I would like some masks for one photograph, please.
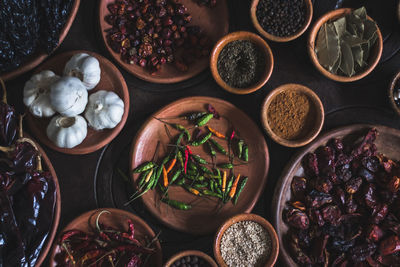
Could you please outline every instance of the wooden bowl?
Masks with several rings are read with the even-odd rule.
[[[200,59],[195,63],[191,64],[186,72],[182,72],[178,70],[171,64],[164,64],[161,69],[153,75],[146,69],[137,65],[128,64],[128,63],[121,59],[121,55],[117,53],[108,45],[107,32],[112,27],[104,19],[109,13],[107,5],[115,2],[115,0],[101,0],[99,7],[99,25],[101,32],[102,38],[107,49],[116,62],[128,72],[143,80],[154,83],[161,83],[165,84],[181,82],[197,75],[206,69],[209,63],[209,57],[204,57]],[[228,9],[227,0],[218,1],[216,6],[214,8],[210,8],[203,6],[199,6],[196,1],[188,0],[179,1],[185,6],[192,17],[192,21],[187,25],[190,26],[198,25],[203,29],[205,34],[210,37],[212,44],[213,44],[224,35],[228,33],[229,28]]]
[[[58,244],[60,240],[60,235],[66,231],[75,229],[90,233],[95,225],[97,215],[102,211],[106,210],[111,213],[103,213],[98,221],[116,229],[127,231],[128,227],[127,219],[132,220],[135,228],[135,238],[142,243],[149,241],[157,236],[149,225],[139,217],[129,212],[123,210],[111,208],[103,208],[105,209],[100,209],[89,211],[76,218],[65,227],[60,233],[56,241],[53,245],[49,261],[49,266],[56,266],[55,258],[57,253],[60,252],[60,248]],[[162,252],[159,240],[158,240],[153,243],[153,248],[155,248],[155,252],[148,262],[145,266],[158,267],[162,267]]]
[[[344,16],[350,13],[354,10],[350,8],[342,8],[331,11],[327,13],[317,20],[311,30],[308,40],[308,53],[310,57],[312,62],[319,72],[328,78],[340,82],[350,82],[358,80],[366,76],[375,68],[379,61],[382,54],[383,46],[383,41],[381,31],[377,25],[377,33],[378,37],[374,46],[371,50],[368,60],[368,67],[363,71],[351,77],[343,76],[331,73],[322,66],[319,62],[316,54],[314,50],[316,38],[319,31],[323,24],[331,20],[334,20]],[[369,20],[373,21],[372,17],[366,16]]]
[[[277,186],[275,188],[271,209],[273,212],[273,223],[277,232],[280,244],[280,260],[283,262],[284,266],[294,266],[292,267],[302,266],[295,262],[289,247],[289,242],[285,239],[289,229],[282,217],[286,204],[292,198],[291,189],[291,184],[294,176],[304,177],[305,173],[301,162],[305,155],[316,150],[319,147],[326,144],[331,138],[349,138],[358,140],[371,128],[377,128],[378,132],[377,138],[375,142],[379,153],[382,153],[389,158],[399,160],[400,158],[400,151],[398,148],[398,144],[400,144],[400,130],[378,125],[356,124],[332,130],[320,136],[310,144],[295,155],[286,166],[277,182]]]
[[[203,259],[212,267],[218,267],[218,266],[215,262],[212,257],[201,251],[195,250],[187,250],[178,253],[172,256],[163,266],[165,267],[169,267],[177,260],[183,257],[188,256],[196,256]]]
[[[0,78],[6,81],[14,78],[24,73],[29,71],[34,68],[46,59],[50,55],[42,51],[38,51],[30,56],[28,60],[17,68],[11,71],[4,73],[0,73]],[[80,0],[75,0],[71,8],[70,14],[65,24],[63,29],[61,31],[58,46],[53,50],[56,50],[61,44],[65,38],[69,30],[70,29],[75,18],[80,4]]]
[[[295,39],[302,35],[307,29],[311,22],[313,14],[313,6],[311,0],[305,0],[306,10],[305,18],[303,26],[296,32],[293,34],[289,36],[281,37],[273,35],[265,31],[259,23],[256,14],[257,7],[260,0],[253,0],[251,6],[250,11],[250,15],[253,25],[262,36],[272,41],[279,42],[287,42]]]
[[[276,142],[284,146],[291,147],[298,147],[303,146],[309,143],[318,136],[322,128],[324,121],[324,110],[323,105],[317,94],[307,87],[299,84],[284,84],[271,91],[264,100],[262,105],[261,112],[261,118],[262,124],[265,130],[270,137]],[[283,92],[292,90],[306,95],[310,101],[314,105],[315,111],[315,122],[314,126],[310,129],[308,133],[302,137],[298,139],[291,139],[291,140],[283,138],[278,135],[272,130],[270,125],[268,121],[268,109],[273,99],[278,95]]]
[[[390,83],[388,92],[389,100],[391,104],[392,107],[399,116],[400,114],[400,108],[395,102],[393,92],[395,88],[396,83],[399,81],[400,77],[400,70],[392,79]]]
[[[214,240],[214,256],[219,266],[223,267],[227,267],[227,265],[223,259],[221,254],[220,245],[222,237],[227,229],[232,225],[238,222],[243,221],[252,221],[257,223],[264,227],[267,231],[270,237],[271,241],[271,249],[269,257],[266,260],[264,266],[273,266],[276,262],[279,252],[279,243],[277,234],[274,228],[267,220],[262,217],[255,214],[245,213],[243,214],[239,214],[230,218],[221,225],[216,234]]]
[[[43,70],[51,70],[58,75],[62,75],[65,64],[72,56],[78,53],[86,53],[97,58],[99,60],[101,71],[101,78],[99,84],[93,89],[89,91],[88,90],[89,96],[94,93],[100,90],[106,90],[115,92],[124,102],[124,113],[120,122],[115,128],[97,131],[88,126],[87,136],[86,137],[81,144],[73,148],[61,148],[57,146],[47,137],[46,130],[51,118],[39,118],[35,117],[27,110],[27,123],[34,136],[47,146],[62,153],[71,154],[87,154],[96,151],[112,141],[119,133],[122,129],[127,119],[129,111],[129,92],[125,80],[120,72],[110,61],[96,53],[88,51],[79,51],[69,51],[55,56],[44,63],[37,69],[36,74]]]
[[[250,32],[242,31],[231,33],[225,36],[218,41],[214,47],[211,54],[210,63],[211,72],[216,82],[225,90],[232,93],[237,94],[248,94],[256,91],[266,84],[270,77],[272,73],[274,62],[273,55],[271,50],[267,43],[261,37],[256,34]],[[252,42],[257,45],[257,46],[263,54],[265,58],[265,69],[259,81],[252,86],[247,88],[235,88],[230,86],[223,80],[219,74],[217,66],[218,59],[219,55],[224,47],[229,43],[237,40],[247,40]]]

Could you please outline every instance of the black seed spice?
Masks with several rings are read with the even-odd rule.
[[[301,28],[305,21],[306,6],[304,0],[261,0],[257,6],[256,15],[258,21],[263,29],[270,34],[280,37],[284,37],[292,35],[298,31]]]
[[[240,88],[245,88],[253,85],[259,81],[265,69],[265,58],[256,44],[247,40],[237,40],[229,43],[224,47],[218,57],[217,66],[218,72],[223,80],[231,87]]]
[[[179,259],[174,262],[171,266],[172,267],[211,267],[211,265],[203,259],[203,258],[192,255],[193,256],[186,256]]]

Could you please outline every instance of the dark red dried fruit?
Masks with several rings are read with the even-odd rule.
[[[307,215],[303,212],[297,209],[293,208],[289,208],[287,211],[286,215],[286,219],[287,223],[294,227],[298,229],[308,229],[309,225],[309,219]]]
[[[391,236],[387,238],[380,243],[380,247],[379,249],[381,254],[384,256],[392,254],[398,251],[400,251],[400,241],[398,236]]]

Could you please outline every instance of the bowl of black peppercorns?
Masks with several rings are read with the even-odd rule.
[[[186,250],[188,251],[183,251],[178,253],[173,256],[165,263],[164,267],[218,267],[218,266],[214,260],[208,255],[203,252],[195,250]]]
[[[253,0],[251,5],[250,14],[254,26],[260,34],[271,41],[280,42],[287,42],[295,39],[304,33],[310,24],[313,14],[313,8],[311,0]]]

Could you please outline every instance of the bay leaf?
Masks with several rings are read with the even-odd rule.
[[[342,38],[343,35],[346,31],[346,17],[342,17],[333,22],[334,28],[335,26],[336,33],[337,33],[339,38]]]
[[[363,37],[364,29],[364,25],[363,20],[354,15],[354,14],[351,13],[346,16],[347,26],[347,30],[353,35],[355,35],[361,38]]]
[[[353,11],[352,13],[356,16],[362,20],[366,20],[367,18],[367,13],[365,7],[360,7],[362,8],[359,8]]]
[[[368,41],[361,38],[355,35],[351,35],[350,33],[346,31],[343,35],[341,41],[343,41],[347,43],[350,47],[358,46],[364,43],[367,43]]]
[[[339,51],[339,57],[338,59],[332,67],[333,68],[329,71],[332,72],[330,73],[337,74],[337,72],[341,63],[341,51]]]
[[[353,54],[354,61],[361,69],[364,65],[363,56],[363,51],[361,47],[361,45],[359,45],[351,47],[352,54]]]
[[[370,20],[365,20],[364,23],[364,30],[363,39],[370,41],[376,33],[377,31],[377,26],[375,22]]]
[[[370,50],[370,46],[368,42],[367,43],[361,44],[361,48],[363,51],[363,61],[365,64],[366,65],[368,61]]]
[[[327,69],[332,69],[332,67],[338,59],[339,55],[340,45],[338,36],[332,23],[324,23],[318,33],[316,41],[315,51],[317,55],[319,63]]]
[[[339,68],[344,74],[345,75],[349,77],[353,76],[355,72],[354,69],[354,60],[351,48],[347,43],[343,42],[340,43],[342,44],[340,44],[342,56],[341,61]]]

